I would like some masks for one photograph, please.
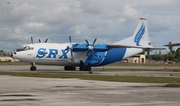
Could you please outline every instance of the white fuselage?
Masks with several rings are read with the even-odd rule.
[[[70,50],[66,50],[67,46],[69,46],[69,44],[67,43],[60,44],[56,43],[36,43],[32,44],[24,45],[22,49],[17,49],[13,51],[13,58],[24,62],[40,64],[47,65],[52,65],[67,66],[74,65],[79,66],[80,62],[81,61],[82,61],[86,64],[92,66],[100,66],[112,63],[118,61],[119,61],[127,57],[132,56],[136,54],[140,53],[144,50],[137,48],[113,48],[107,51],[101,52],[95,52],[95,56],[94,54],[89,55],[88,52],[89,51],[79,51],[73,52],[73,62]]]

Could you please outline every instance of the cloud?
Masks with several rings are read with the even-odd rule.
[[[34,0],[28,1],[30,0],[9,0],[8,3],[5,1],[0,1],[0,39],[1,48],[5,51],[9,51],[13,49],[17,48],[26,43],[30,43],[30,37],[32,36],[36,42],[39,38],[45,40],[46,38],[53,39],[54,42],[68,42],[68,36],[71,35],[73,42],[84,42],[85,38],[92,42],[97,37],[97,43],[112,43],[132,35],[134,31],[138,21],[139,17],[144,17],[148,19],[149,32],[151,40],[154,46],[162,47],[162,46],[170,41],[175,42],[179,42],[178,37],[179,39],[180,27],[180,19],[179,10],[180,0],[156,0],[156,2],[152,1],[138,0],[98,0],[46,0],[40,1]]]

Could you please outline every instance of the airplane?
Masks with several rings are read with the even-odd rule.
[[[180,46],[180,43],[174,43],[168,42],[170,43],[163,46],[166,46],[171,47],[176,46]]]
[[[167,46],[172,53],[172,51],[173,47],[176,46],[180,46],[180,43],[174,43],[168,42],[170,43],[163,46]]]
[[[136,28],[133,35],[129,37],[111,44],[96,44],[96,38],[91,45],[86,38],[85,43],[72,43],[71,40],[71,36],[69,36],[69,43],[46,43],[48,42],[42,43],[44,42],[38,41],[41,43],[33,43],[33,39],[31,38],[32,43],[30,44],[23,45],[22,48],[19,48],[12,51],[12,57],[21,61],[31,63],[31,65],[30,70],[33,71],[37,70],[36,65],[36,64],[47,65],[51,65],[64,66],[64,70],[76,70],[76,66],[77,68],[78,66],[80,71],[91,71],[91,67],[95,67],[102,66],[119,61],[125,58],[141,53],[145,51],[148,51],[160,49],[165,49],[163,48],[153,48],[149,39],[148,31],[147,20],[146,18],[140,18]]]

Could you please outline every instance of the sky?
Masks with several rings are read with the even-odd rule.
[[[171,41],[172,43],[176,43],[180,42],[180,0],[7,0],[0,0],[0,49],[8,52],[12,50],[20,47],[24,44],[31,43],[31,35],[33,38],[34,42],[38,42],[38,38],[44,41],[48,38],[48,42],[52,42],[61,43],[69,42],[68,36],[72,36],[72,42],[84,43],[86,38],[91,43],[96,37],[97,39],[96,43],[106,43],[110,44],[118,41],[128,37],[132,35],[135,29],[140,17],[146,18],[148,22],[149,36],[153,46],[156,47],[164,47],[163,45],[167,44]]]

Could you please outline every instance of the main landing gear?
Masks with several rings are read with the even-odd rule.
[[[80,61],[80,65],[79,70],[82,71],[91,71],[91,67],[89,66],[84,65],[83,61]]]
[[[79,70],[82,71],[87,71],[91,72],[91,66],[88,66],[84,65],[83,61],[80,61],[80,63]],[[64,66],[64,70],[69,71],[67,70],[75,71],[76,70],[76,66]]]
[[[34,62],[32,63],[31,64],[30,70],[32,71],[36,71],[37,69]]]
[[[64,70],[70,70],[75,71],[76,69],[76,67],[74,66],[64,66]]]
[[[80,61],[80,63],[79,70],[82,71],[87,71],[91,72],[91,66],[88,66],[84,65],[83,61]],[[75,71],[76,70],[76,66],[64,66],[64,70],[70,70]],[[37,69],[34,62],[32,63],[31,64],[30,70],[32,71],[36,71]]]

